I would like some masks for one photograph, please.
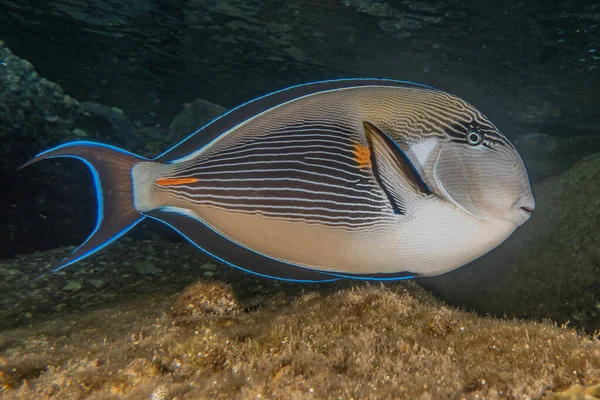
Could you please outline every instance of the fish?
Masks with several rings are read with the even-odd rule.
[[[530,218],[536,206],[527,171],[516,148],[483,113],[457,96],[427,85],[399,80],[367,78],[329,80],[296,85],[263,96],[243,104],[217,118],[152,160],[110,145],[88,141],[76,141],[62,144],[34,156],[24,167],[45,159],[68,157],[83,161],[91,171],[97,199],[97,218],[95,227],[85,242],[48,271],[58,271],[106,247],[145,219],[160,221],[176,231],[195,246],[220,262],[260,276],[294,282],[329,282],[341,279],[400,280],[439,275],[463,266],[494,249]]]

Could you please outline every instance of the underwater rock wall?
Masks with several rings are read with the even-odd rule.
[[[0,41],[0,170],[3,180],[3,189],[0,196],[0,219],[6,229],[0,230],[0,258],[37,250],[48,249],[80,242],[88,235],[94,224],[96,207],[91,176],[83,164],[75,160],[48,161],[45,166],[36,165],[18,172],[19,167],[36,154],[47,149],[68,141],[79,140],[99,141],[118,146],[147,157],[156,156],[225,111],[223,107],[198,99],[185,106],[169,127],[154,126],[138,128],[121,109],[89,101],[80,102],[67,95],[59,85],[39,76],[31,63],[16,56]]]
[[[59,83],[73,97],[119,107],[148,126],[156,122],[166,125],[180,109],[182,103],[200,97],[230,108],[253,97],[291,84],[326,78],[366,76],[404,79],[423,82],[454,92],[475,104],[512,138],[521,132],[538,132],[555,135],[589,134],[594,128],[597,112],[594,99],[600,88],[598,77],[600,34],[598,5],[562,0],[551,3],[502,1],[498,4],[455,0],[441,3],[433,0],[371,1],[356,0],[313,2],[298,0],[282,1],[234,0],[210,1],[131,0],[117,7],[113,1],[100,0],[77,2],[64,0],[38,1],[30,2],[4,2],[7,12],[0,15],[0,36],[20,56],[32,61],[44,76]],[[53,41],[21,41],[25,37],[49,37]]]
[[[78,237],[80,233],[72,230],[73,224],[71,218],[76,219],[84,213],[85,201],[79,201],[80,206],[73,210],[67,209],[68,205],[60,200],[66,196],[72,196],[76,200],[83,198],[77,194],[76,187],[52,185],[58,173],[64,180],[64,184],[72,183],[81,176],[63,168],[38,168],[36,176],[18,173],[17,169],[32,155],[46,147],[58,144],[70,138],[78,138],[77,120],[84,116],[84,110],[78,102],[64,93],[60,86],[39,76],[30,62],[14,56],[0,41],[0,143],[0,171],[3,181],[0,199],[0,218],[4,229],[0,230],[0,256],[6,256],[37,247],[39,241],[48,241],[48,246],[64,244]],[[40,219],[50,217],[56,213],[63,214],[62,218],[54,220],[56,225],[45,229],[38,224]],[[62,240],[52,240],[60,236]]]
[[[580,160],[586,156],[600,152],[600,135],[565,136],[563,137],[537,133],[529,133],[520,136],[515,140],[515,144],[525,163],[530,179],[533,184],[538,183],[551,176],[558,175],[571,167]]]

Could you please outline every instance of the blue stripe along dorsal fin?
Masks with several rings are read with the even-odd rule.
[[[243,122],[261,113],[281,104],[309,95],[321,92],[346,88],[369,86],[412,87],[434,90],[438,90],[426,85],[405,81],[386,79],[364,78],[356,78],[352,79],[342,79],[321,81],[293,86],[256,98],[233,109],[212,121],[157,157],[154,161],[165,162],[174,162],[202,148],[213,141],[226,132]]]
[[[409,205],[417,201],[424,196],[432,195],[432,192],[402,149],[386,134],[371,122],[365,120],[363,124],[370,151],[371,162],[373,173],[381,188],[386,194],[395,213],[400,214],[405,214]]]
[[[318,272],[312,269],[286,263],[266,256],[235,243],[220,234],[200,220],[196,218],[186,210],[170,207],[164,207],[144,213],[149,217],[157,220],[171,227],[199,249],[212,256],[224,263],[242,270],[264,277],[293,282],[326,282],[335,281],[342,278]]]

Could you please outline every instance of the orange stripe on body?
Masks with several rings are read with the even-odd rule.
[[[359,143],[355,143],[353,152],[354,156],[354,160],[356,161],[360,168],[371,168],[371,153],[369,147]]]
[[[166,186],[184,185],[185,184],[195,183],[199,181],[199,179],[195,178],[160,178],[155,181],[157,185],[165,187]]]

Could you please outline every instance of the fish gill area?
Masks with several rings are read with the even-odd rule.
[[[540,9],[540,4],[505,2],[491,10],[475,2],[357,0],[313,2],[293,0],[282,6],[271,1],[132,1],[121,4],[100,0],[79,3],[63,0],[24,3],[1,0],[0,26],[0,169],[3,180],[0,211],[0,398],[15,399],[201,399],[205,398],[376,399],[600,399],[600,136],[597,111],[600,8],[580,2],[559,1]],[[103,141],[152,158],[239,102],[290,84],[340,76],[384,76],[426,82],[456,93],[482,108],[515,143],[529,171],[537,204],[533,218],[496,250],[465,267],[439,277],[404,283],[332,283],[312,285],[275,282],[243,274],[204,256],[167,229],[147,222],[97,255],[32,283],[38,272],[71,252],[93,228],[95,201],[88,171],[76,161],[53,161],[20,173],[15,170],[34,154],[55,144],[78,139]],[[489,23],[490,15],[510,22],[510,29]],[[526,37],[510,48],[501,37]]]

